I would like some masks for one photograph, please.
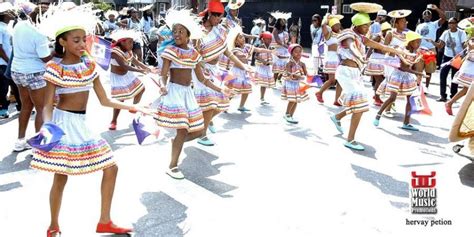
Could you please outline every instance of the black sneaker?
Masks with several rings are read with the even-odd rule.
[[[436,100],[438,102],[447,102],[447,98],[445,97],[441,97]]]

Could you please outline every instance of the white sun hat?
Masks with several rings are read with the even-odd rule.
[[[273,12],[270,12],[270,16],[271,14],[275,19],[279,20],[277,19],[281,19],[288,20],[290,17],[291,19],[292,14],[291,12],[289,13],[277,11]]]
[[[203,32],[201,28],[198,23],[198,19],[192,15],[190,10],[188,9],[177,10],[175,9],[170,9],[167,13],[165,19],[165,21],[167,25],[171,30],[175,24],[179,24],[184,26],[185,28],[189,30],[190,34],[190,39],[199,39],[203,37]]]
[[[5,13],[5,12],[14,10],[14,6],[9,2],[1,2],[0,5],[0,14]]]
[[[85,4],[69,9],[63,6],[64,2],[59,3],[50,5],[47,11],[39,16],[39,20],[37,23],[37,27],[41,33],[52,39],[54,39],[58,36],[66,32],[73,30],[80,29],[84,30],[88,34],[92,34],[95,32],[97,24],[99,21],[97,17],[93,12],[92,8],[94,4]]]
[[[231,9],[234,10],[239,9],[245,2],[245,0],[230,0],[227,6]]]
[[[114,17],[116,17],[120,14],[116,11],[114,10],[108,10],[105,14],[106,17],[109,17],[110,15],[114,15]]]
[[[137,31],[133,30],[125,29],[120,29],[115,31],[114,31],[111,33],[109,37],[113,40],[115,41],[119,41],[121,39],[125,39],[129,38],[135,40],[139,39],[141,35],[141,33]]]

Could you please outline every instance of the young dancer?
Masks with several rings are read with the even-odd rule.
[[[399,56],[401,60],[401,67],[393,70],[393,71],[387,79],[386,92],[390,93],[390,97],[385,101],[378,112],[374,121],[374,126],[379,126],[379,124],[382,112],[396,100],[398,96],[406,96],[407,104],[406,102],[405,114],[402,129],[414,131],[418,131],[418,128],[414,127],[410,122],[410,115],[411,111],[410,98],[411,94],[416,90],[417,86],[421,81],[422,73],[414,69],[415,64],[419,63],[422,59],[422,55],[416,53],[421,43],[421,36],[417,33],[412,31],[406,32],[406,50],[413,55]]]
[[[227,40],[228,46],[228,50],[232,52],[239,60],[245,64],[247,64],[253,53],[253,52],[260,53],[271,53],[272,51],[268,49],[261,48],[257,48],[250,44],[245,44],[245,38],[240,27],[234,27],[230,32]],[[250,75],[244,70],[240,68],[236,67],[232,67],[231,73],[235,78],[227,83],[227,86],[233,89],[236,94],[241,94],[241,101],[238,110],[242,112],[247,112],[251,110],[245,108],[245,104],[247,100],[248,96],[252,91],[252,87],[250,81]]]
[[[354,15],[351,19],[354,28],[344,30],[338,37],[339,46],[338,53],[341,59],[341,63],[336,70],[336,79],[342,88],[342,94],[338,101],[347,108],[337,114],[330,116],[331,119],[340,133],[344,132],[340,122],[341,119],[347,115],[352,114],[349,132],[345,146],[351,149],[358,150],[364,150],[364,147],[355,141],[355,134],[363,113],[368,111],[368,101],[362,79],[361,70],[364,66],[365,61],[364,57],[365,53],[365,46],[369,47],[387,52],[399,54],[405,53],[373,41],[365,36],[368,32],[371,21],[368,14],[360,12]],[[371,6],[380,5],[368,3],[366,5]]]
[[[204,77],[201,67],[196,66],[202,59],[201,55],[189,44],[189,39],[197,39],[202,37],[202,31],[188,10],[170,10],[167,14],[166,21],[172,30],[174,42],[165,48],[161,55],[163,59],[163,66],[161,73],[163,83],[160,89],[162,97],[158,99],[156,118],[158,125],[165,127],[177,129],[176,136],[172,141],[171,161],[168,169],[166,173],[173,178],[183,180],[184,176],[178,167],[179,156],[182,150],[184,142],[193,140],[202,136],[204,125],[204,121],[202,111],[198,104],[191,88],[192,75],[195,71],[198,80],[204,85],[220,93],[230,95],[230,89],[221,89]]]
[[[274,78],[275,82],[279,81],[285,72],[287,63],[290,57],[287,50],[289,43],[289,35],[286,29],[286,23],[289,18],[291,18],[291,13],[283,13],[276,11],[278,12],[269,13],[277,20],[274,28],[272,33],[273,35],[273,40],[271,44],[271,48],[276,48],[276,58],[273,63],[272,70],[274,74]]]
[[[198,66],[203,67],[203,73],[209,80],[217,85],[221,85],[221,80],[222,72],[217,65],[218,57],[223,53],[234,63],[234,67],[238,67],[247,71],[252,71],[251,67],[244,64],[234,55],[227,49],[226,41],[229,29],[220,23],[224,12],[224,8],[222,4],[219,0],[209,0],[208,7],[204,12],[199,13],[202,18],[202,25],[204,33],[203,38],[195,41],[195,47],[203,58],[203,63]],[[213,118],[221,112],[227,110],[229,103],[228,97],[207,87],[197,80],[193,80],[194,92],[198,103],[203,111],[205,129],[202,136],[198,141],[199,144],[207,146],[213,146],[214,142],[207,137],[207,130]]]
[[[108,98],[95,69],[96,65],[84,54],[86,49],[86,32],[93,32],[96,25],[96,19],[90,5],[76,7],[70,10],[61,10],[61,4],[50,6],[49,11],[42,15],[40,29],[51,38],[56,38],[55,49],[57,55],[62,57],[60,62],[50,61],[47,65],[44,77],[47,82],[45,97],[44,119],[45,123],[53,123],[60,127],[65,133],[58,144],[49,151],[34,149],[31,167],[37,169],[55,173],[50,195],[51,222],[47,232],[47,237],[55,237],[61,234],[58,220],[64,188],[70,175],[82,175],[103,170],[103,175],[101,189],[101,215],[96,229],[96,233],[108,233],[125,234],[131,232],[131,229],[121,228],[113,224],[110,215],[112,201],[118,168],[113,157],[111,148],[107,142],[99,136],[94,134],[86,125],[85,116],[90,90],[94,89],[100,102],[104,106],[120,109],[147,111],[135,106],[130,106]],[[55,93],[59,94],[59,100],[56,107],[53,106]]]
[[[290,60],[286,66],[286,71],[284,75],[284,84],[282,88],[281,98],[288,101],[287,109],[284,118],[288,123],[296,124],[299,122],[293,118],[294,113],[296,109],[298,103],[308,100],[309,98],[305,91],[300,91],[300,81],[304,80],[307,75],[306,67],[304,63],[300,61],[302,52],[302,47],[298,44],[293,44],[288,47],[288,51],[291,56]]]
[[[258,85],[260,85],[260,95],[261,105],[268,105],[269,103],[265,100],[265,96],[266,88],[273,88],[275,85],[275,81],[272,72],[272,67],[271,69],[272,61],[273,57],[271,53],[257,53],[256,56],[256,67],[255,80]],[[264,49],[269,49],[273,37],[270,32],[266,31],[261,34],[260,37],[263,43],[260,47]]]
[[[376,93],[377,89],[380,85],[384,79],[385,66],[383,64],[372,62],[370,60],[374,58],[380,58],[385,57],[381,51],[371,49],[368,54],[370,54],[368,63],[364,71],[364,75],[371,76],[372,80],[372,84],[374,91],[374,105],[381,106],[384,102],[380,99],[380,95]],[[376,42],[383,44],[388,31],[391,29],[391,25],[387,22],[381,23],[381,32],[377,34],[372,35],[371,38]]]
[[[337,52],[338,45],[337,36],[341,31],[341,25],[340,20],[344,17],[340,15],[327,15],[322,23],[322,31],[326,44],[328,48],[327,52],[323,61],[324,64],[323,69],[323,73],[328,74],[328,79],[322,86],[319,91],[315,93],[316,98],[319,103],[324,103],[323,94],[325,90],[336,83],[335,75],[336,69],[340,62]],[[337,106],[342,106],[337,100],[340,96],[341,92],[341,88],[337,83],[335,97],[333,105]]]
[[[445,107],[446,112],[450,115],[453,115],[452,109],[452,105],[458,100],[464,96],[472,83],[474,79],[474,37],[472,37],[468,41],[467,45],[468,53],[465,57],[464,61],[459,71],[455,74],[453,82],[457,83],[462,86],[462,90],[455,94],[456,95],[446,102]]]
[[[133,104],[139,103],[145,90],[143,83],[140,80],[133,72],[138,72],[144,74],[152,72],[152,70],[142,63],[134,56],[133,49],[133,41],[137,34],[135,31],[129,30],[119,30],[111,34],[110,37],[114,40],[111,58],[111,70],[110,77],[112,98],[116,99],[122,102],[129,99],[133,99]],[[121,109],[114,109],[112,120],[109,127],[110,130],[116,130],[117,126],[117,120]]]
[[[389,12],[389,16],[394,19],[394,26],[391,31],[387,32],[383,42],[383,44],[398,49],[404,49],[405,45],[407,29],[407,22],[406,17],[411,14],[411,10],[396,10]],[[376,89],[376,95],[380,96],[386,92],[387,80],[383,80],[380,84]],[[395,110],[395,103],[393,103],[389,106],[387,106],[385,111],[383,114],[387,117],[393,117]],[[384,66],[384,76],[385,78],[389,77],[395,68],[391,66]],[[390,57],[396,57],[396,55],[391,54]]]

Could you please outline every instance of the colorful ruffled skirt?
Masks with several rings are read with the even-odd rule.
[[[266,66],[266,65],[259,64],[256,66],[255,79],[255,83],[263,87],[271,88],[275,87],[275,82],[274,77],[272,71],[272,69],[270,65]]]
[[[342,93],[339,99],[338,98],[339,103],[348,108],[351,113],[358,113],[365,112],[369,110],[369,106],[366,92],[364,87],[360,69],[346,66],[342,65],[338,65],[335,76],[337,81],[342,89]]]
[[[453,82],[458,84],[464,87],[468,88],[471,84],[474,79],[474,62],[466,59],[463,63],[461,67],[454,77]]]
[[[328,51],[326,55],[323,60],[323,73],[330,74],[335,74],[338,64],[339,66],[340,61],[339,57],[336,51]]]
[[[189,86],[185,86],[170,82],[167,86],[168,93],[158,99],[152,104],[152,108],[157,110],[154,117],[158,125],[163,127],[177,129],[185,129],[189,132],[198,131],[204,129],[204,123],[202,111],[196,100],[195,96],[191,87]]]
[[[372,62],[370,62],[370,58],[381,58],[385,56],[381,54],[373,52],[370,57],[366,67],[365,67],[364,71],[364,75],[369,76],[380,76],[384,75],[384,66],[385,65]]]
[[[56,173],[66,175],[80,175],[102,170],[115,165],[112,149],[104,139],[97,135],[93,134],[91,130],[86,125],[86,118],[85,114],[72,113],[55,108],[53,112],[53,116],[52,121],[63,130],[65,134],[61,139],[58,145],[48,152],[37,149],[33,149],[33,157],[31,163],[31,167],[35,169]]]
[[[194,72],[193,75],[193,89],[198,105],[201,107],[202,111],[214,110],[223,111],[227,110],[229,106],[229,99],[222,93],[213,90],[209,88],[196,79]],[[222,87],[223,83],[220,79],[225,71],[221,70],[217,65],[212,65],[206,63],[203,69],[204,75],[208,80],[212,82],[217,86]]]
[[[126,100],[134,98],[138,94],[143,91],[144,87],[143,83],[140,80],[134,73],[130,71],[123,75],[119,75],[114,73],[110,73],[111,91],[112,98],[119,100]]]
[[[389,94],[390,93],[395,92],[399,96],[407,96],[413,94],[413,92],[417,89],[416,76],[413,74],[408,72],[402,71],[398,69],[394,69],[390,76],[386,79],[385,92]],[[382,87],[383,88],[381,88],[377,90],[381,92],[385,89]],[[379,86],[383,86],[382,84]]]
[[[287,50],[287,48],[282,47],[278,47],[276,50],[276,55],[278,56],[274,56],[273,60],[272,71],[275,74],[282,74],[286,72],[286,64],[288,63],[290,56]]]
[[[247,72],[237,67],[233,67],[231,70],[231,74],[236,78],[232,80],[231,80],[226,83],[226,87],[227,86],[233,90],[236,94],[248,94],[252,92],[251,78]]]
[[[290,102],[294,102],[299,103],[307,100],[310,98],[309,97],[305,90],[301,91],[300,88],[300,81],[298,80],[284,80],[284,82],[283,86],[281,90],[281,98],[282,100],[286,100]]]

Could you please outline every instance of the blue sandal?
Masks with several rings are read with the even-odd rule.
[[[333,115],[329,117],[331,118],[331,119],[334,124],[339,132],[342,134],[344,133],[344,131],[340,123],[340,120],[337,120],[336,116],[334,115]]]
[[[215,145],[210,139],[206,137],[201,137],[203,138],[200,138],[197,142],[202,145],[207,146],[213,146]]]
[[[351,149],[359,151],[363,151],[365,150],[364,146],[363,146],[359,144],[354,140],[353,141],[344,143],[344,147],[345,146]]]
[[[400,128],[407,130],[414,131],[419,131],[419,129],[410,124],[403,124],[404,125]]]

